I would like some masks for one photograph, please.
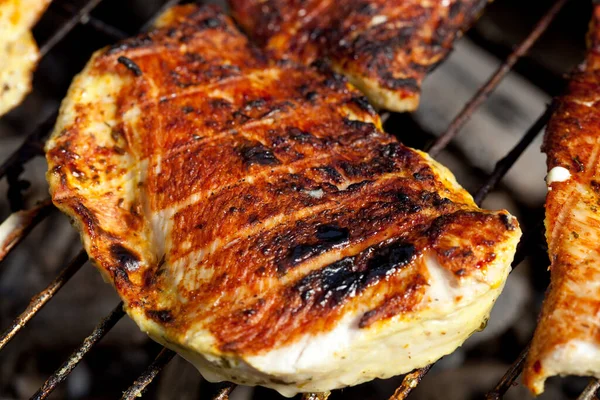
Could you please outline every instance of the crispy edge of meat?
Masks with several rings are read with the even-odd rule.
[[[585,207],[584,214],[595,213],[595,207],[588,207],[588,197],[583,194],[573,195],[578,186],[584,186],[592,197],[597,190],[593,179],[598,165],[592,165],[593,170],[587,172],[594,151],[589,147],[598,147],[597,132],[577,132],[594,124],[600,114],[596,105],[591,105],[588,110],[583,111],[587,97],[597,93],[600,99],[600,86],[598,76],[600,65],[600,5],[595,5],[587,36],[588,53],[585,60],[574,73],[565,94],[555,100],[556,110],[548,124],[542,149],[547,155],[548,172],[557,167],[568,170],[568,178],[548,182],[549,190],[546,202],[546,235],[550,260],[551,282],[546,295],[524,369],[523,382],[534,395],[543,394],[546,378],[557,375],[593,375],[600,378],[600,364],[592,368],[585,360],[581,360],[573,346],[582,340],[600,345],[600,336],[590,333],[585,319],[593,316],[587,314],[594,308],[600,307],[600,299],[592,300],[593,295],[582,293],[585,299],[575,295],[571,287],[596,278],[600,273],[600,265],[587,266],[581,264],[582,259],[573,253],[578,248],[591,248],[595,243],[585,243],[586,238],[570,228],[590,222],[588,229],[600,232],[600,227],[595,227],[590,218],[583,220],[567,214],[577,207]]]
[[[0,47],[0,59],[9,60],[0,70],[0,116],[6,113],[21,103],[27,94],[31,91],[32,85],[32,75],[37,65],[39,57],[39,52],[34,39],[30,32],[25,32],[20,38],[15,41]]]

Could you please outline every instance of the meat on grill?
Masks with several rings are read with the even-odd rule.
[[[150,336],[194,363],[206,378],[274,388],[287,395],[308,391],[323,391],[407,372],[448,354],[482,326],[507,277],[520,230],[515,219],[506,212],[481,211],[448,170],[421,152],[407,148],[381,130],[381,121],[366,99],[339,75],[265,57],[219,10],[190,5],[173,8],[160,18],[155,30],[96,53],[71,86],[47,149],[48,177],[54,203],[75,221],[90,257],[123,298],[128,315]]]
[[[546,202],[546,235],[551,266],[551,281],[526,364],[524,378],[526,385],[535,393],[543,393],[545,378],[556,375],[585,375],[600,377],[600,321],[598,312],[600,307],[600,200],[599,152],[600,146],[600,6],[595,6],[589,37],[590,47],[585,61],[573,75],[565,94],[555,102],[556,108],[547,127],[543,149],[547,155],[548,173],[547,177],[548,191]]]
[[[39,57],[37,47],[30,30],[49,4],[51,0],[0,0],[0,116],[17,106],[31,89],[31,78]]]
[[[288,58],[308,64],[320,58],[328,59],[336,71],[342,73],[378,107],[400,112],[416,110],[419,100],[420,86],[426,74],[436,67],[450,52],[454,41],[468,28],[485,5],[488,0],[398,0],[229,0],[233,15],[246,31],[272,54],[279,58]]]

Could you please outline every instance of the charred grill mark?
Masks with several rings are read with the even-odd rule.
[[[385,300],[383,304],[376,308],[365,313],[361,318],[358,325],[360,329],[368,328],[375,322],[387,319],[399,314],[412,311],[420,302],[423,294],[421,289],[427,285],[427,281],[422,275],[417,274],[401,293],[396,294]]]
[[[370,160],[365,161],[358,163],[344,162],[340,162],[339,165],[346,177],[352,180],[363,178],[369,179],[382,174],[389,173],[399,170],[401,164],[397,162],[395,158],[390,155],[395,153],[390,151],[388,146],[385,146],[379,150],[379,155]]]
[[[418,181],[433,180],[434,178],[434,174],[433,176],[431,169],[428,167],[426,167],[421,170],[413,174],[413,177]]]
[[[276,158],[272,151],[261,144],[256,142],[241,146],[240,153],[242,158],[245,165],[250,165],[254,164],[263,165],[279,165],[280,161]]]
[[[442,64],[445,59],[446,58],[444,58],[429,64],[423,64],[412,62],[410,64],[410,68],[422,74],[426,74],[432,72],[438,67]]]
[[[300,143],[307,143],[315,139],[315,137],[309,133],[301,130],[297,128],[293,127],[293,128],[288,129],[288,135],[294,140]]]
[[[333,224],[327,224],[317,227],[316,238],[320,241],[325,243],[336,244],[347,243],[349,236],[349,232],[347,228],[341,228]]]
[[[352,120],[345,118],[344,117],[343,121],[346,126],[352,129],[363,132],[368,133],[373,133],[377,131],[376,125],[372,124],[374,123],[357,120]]]
[[[216,17],[209,17],[198,22],[197,26],[201,29],[215,29],[220,28],[224,29],[228,27],[226,26],[225,22],[220,18]]]
[[[350,192],[357,191],[370,184],[374,183],[375,182],[371,180],[363,180],[363,181],[351,184],[345,190],[345,191]]]
[[[258,99],[249,101],[245,104],[244,109],[249,110],[251,110],[255,108],[260,108],[264,107],[267,103],[267,101],[265,99],[262,98]]]
[[[399,240],[383,242],[368,248],[354,256],[346,257],[310,273],[289,287],[282,288],[277,297],[282,301],[275,306],[277,310],[265,310],[266,302],[259,300],[252,305],[240,309],[215,325],[224,329],[213,330],[213,334],[220,339],[222,350],[235,351],[248,351],[270,347],[279,340],[288,341],[302,325],[288,323],[302,315],[302,319],[321,320],[322,316],[338,310],[354,297],[360,295],[368,288],[384,280],[391,279],[395,273],[410,265],[418,255],[418,251],[414,245]],[[408,302],[419,293],[410,293],[410,287],[403,292]],[[279,339],[269,327],[276,323],[280,324]],[[267,320],[255,318],[267,312]],[[232,323],[235,319],[235,327],[221,324]]]
[[[107,50],[106,55],[110,55],[114,54],[118,52],[127,52],[125,51],[143,47],[151,47],[154,43],[151,36],[148,34],[144,34],[133,38],[127,39],[119,43],[113,45]]]
[[[136,77],[141,77],[142,75],[142,71],[138,65],[132,60],[124,56],[120,56],[117,60],[119,63],[123,65],[128,69],[133,72]]]
[[[114,244],[110,246],[110,254],[113,259],[117,262],[118,267],[124,268],[127,271],[138,271],[140,264],[140,257],[134,253],[130,250],[120,244]]]
[[[509,216],[503,213],[499,215],[500,220],[506,229],[506,230],[511,231],[515,230],[515,226]]]
[[[80,219],[85,225],[89,234],[93,235],[93,234],[98,226],[98,222],[96,216],[85,206],[80,202],[76,202],[73,206],[73,210],[75,214],[79,216]]]
[[[316,231],[314,235],[315,239],[308,243],[300,244],[290,249],[284,260],[278,263],[277,269],[280,274],[284,274],[289,268],[297,265],[311,258],[324,253],[330,250],[341,247],[349,242],[349,232],[348,228],[342,228],[333,224],[325,224],[316,227]]]
[[[355,104],[363,111],[371,115],[375,115],[376,112],[370,103],[369,103],[367,98],[363,96],[355,96],[351,98],[351,102]]]
[[[416,79],[412,78],[396,78],[389,72],[388,72],[381,75],[381,78],[383,85],[391,89],[397,90],[400,89],[405,89],[414,92],[418,92],[420,87],[419,83]]]
[[[174,321],[174,317],[171,311],[166,309],[162,309],[160,310],[146,310],[145,312],[148,317],[153,320],[160,323],[164,324],[168,324]]]
[[[131,284],[127,271],[120,267],[121,266],[117,266],[113,268],[112,267],[113,278],[115,282],[115,286],[118,288],[124,286],[130,286]]]
[[[314,167],[313,170],[318,173],[323,175],[326,179],[338,184],[343,182],[344,180],[343,176],[333,167],[331,166],[326,166],[322,167]]]

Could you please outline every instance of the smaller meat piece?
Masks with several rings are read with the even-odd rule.
[[[403,0],[397,1],[375,0],[229,0],[233,15],[246,31],[277,58],[288,58],[308,64],[318,59],[327,59],[338,72],[342,73],[378,107],[399,112],[415,110],[418,106],[421,85],[425,76],[447,57],[452,48],[453,43],[472,23],[486,4],[487,0]]]
[[[30,30],[50,3],[50,0],[0,0],[0,117],[19,104],[31,89],[32,74],[37,64],[39,57],[38,49]]]
[[[551,264],[551,280],[524,372],[524,383],[534,394],[543,393],[545,379],[557,375],[575,375],[600,377],[600,247],[600,168],[599,164],[600,138],[600,5],[596,5],[589,35],[590,47],[585,61],[571,79],[566,94],[556,101],[556,109],[548,125],[543,149],[547,155],[548,171],[547,181],[549,190],[546,202],[546,234]]]

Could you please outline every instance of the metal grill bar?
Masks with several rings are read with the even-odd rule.
[[[132,400],[142,396],[145,392],[148,386],[164,367],[172,360],[176,353],[166,348],[163,348],[155,359],[133,384],[125,391],[122,397],[122,400]]]
[[[475,202],[480,206],[485,197],[489,194],[506,174],[541,131],[551,117],[554,107],[548,107],[544,113],[538,118],[521,139],[506,156],[498,161],[492,173],[476,193],[474,197]]]
[[[16,166],[22,166],[36,156],[43,155],[43,140],[53,127],[57,116],[57,111],[55,111],[29,133],[21,146],[6,159],[0,166],[0,180],[8,173],[8,171]]]
[[[444,133],[440,135],[428,150],[429,154],[434,157],[449,144],[475,112],[487,99],[520,58],[524,56],[544,32],[568,0],[557,0],[554,4],[539,21],[535,26],[531,32],[525,39],[509,56],[501,65],[487,82],[477,91],[475,95],[464,107],[461,111],[454,119]]]
[[[120,40],[126,38],[127,34],[123,31],[103,21],[88,14],[83,17],[80,21],[80,24],[85,25],[90,25],[96,30],[115,40]],[[77,14],[77,9],[69,4],[61,5],[64,10],[70,14]]]
[[[6,345],[36,314],[64,285],[81,267],[88,259],[86,252],[82,250],[71,262],[67,267],[63,269],[57,277],[42,291],[33,297],[27,308],[13,321],[11,325],[0,337],[0,350],[2,350]]]
[[[59,383],[63,381],[84,356],[120,319],[124,315],[121,302],[94,330],[91,335],[86,338],[82,344],[60,368],[51,376],[32,398],[37,399],[45,399]],[[0,337],[0,351],[81,267],[88,259],[87,255],[83,250],[57,277],[48,287],[33,298],[30,304],[22,314],[14,320],[10,327]],[[43,140],[54,124],[57,116],[56,110],[29,134],[22,145],[0,166],[0,178],[6,175],[15,165],[20,167],[34,157],[43,154]],[[43,57],[58,43],[79,23],[89,22],[88,15],[102,0],[91,0],[66,22],[41,48],[40,53]],[[6,246],[2,242],[3,258],[37,222],[36,217],[42,215],[42,210],[51,209],[51,205],[48,201],[42,207],[23,212],[21,212],[31,219],[31,223],[23,224],[21,231],[13,235],[18,240],[12,240]],[[113,35],[122,34],[115,29],[106,29],[110,25],[94,23],[92,25],[104,32],[110,31]],[[159,12],[153,15],[151,22],[164,10],[163,6]],[[169,6],[179,2],[172,0],[168,2]]]
[[[50,199],[48,199],[31,208],[33,209],[19,211],[12,214],[0,225],[0,262],[21,242],[36,225],[48,216],[53,209]]]
[[[578,400],[592,400],[597,399],[597,394],[598,390],[600,387],[600,383],[597,379],[592,379],[588,385],[581,394],[578,398]]]
[[[40,57],[43,57],[57,44],[79,23],[95,8],[104,0],[88,0],[86,4],[75,14],[64,23],[40,48]]]
[[[517,359],[509,368],[496,386],[493,391],[489,392],[485,397],[486,400],[498,400],[502,398],[504,394],[508,391],[522,371],[523,367],[530,345],[528,344],[522,351],[519,355]]]
[[[33,400],[41,400],[47,398],[58,385],[66,379],[66,378],[82,359],[84,355],[88,353],[94,345],[102,339],[116,324],[124,316],[123,305],[121,301],[111,312],[111,313],[100,322],[93,331],[71,355],[42,386],[32,397]]]
[[[92,26],[96,30],[115,40],[120,40],[124,39],[128,37],[127,33],[113,26],[108,24],[103,21],[92,16],[89,16],[80,22],[83,24]]]
[[[482,202],[492,189],[493,190],[543,128],[552,114],[553,107],[548,107],[544,113],[538,118],[521,139],[506,156],[498,161],[494,170],[477,192],[474,197],[475,202],[480,206]],[[401,385],[389,400],[404,400],[416,386],[417,386],[433,365],[432,364],[421,369],[417,369],[413,373],[406,375]],[[513,270],[525,259],[535,232],[540,230],[543,224],[537,224],[535,229],[526,233],[518,246],[512,265]],[[514,380],[520,373],[520,368],[512,379]]]
[[[222,386],[217,392],[213,398],[212,400],[228,400],[230,395],[237,386],[238,385],[228,382],[224,382],[219,384],[218,385]]]
[[[397,388],[395,392],[390,398],[389,400],[403,400],[407,398],[407,397],[414,388],[416,388],[423,378],[429,371],[432,368],[433,364],[427,366],[416,370],[408,374],[404,377],[400,387]]]

